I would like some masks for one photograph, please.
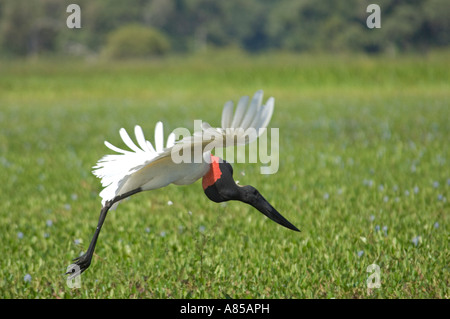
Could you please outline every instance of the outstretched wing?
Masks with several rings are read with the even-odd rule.
[[[158,161],[173,155],[172,151],[176,152],[185,147],[198,149],[196,144],[201,144],[202,153],[209,151],[214,147],[222,147],[247,144],[257,139],[267,126],[271,118],[274,107],[274,97],[269,98],[266,103],[262,106],[263,90],[258,90],[250,102],[248,97],[243,97],[239,100],[234,114],[232,101],[225,103],[222,114],[221,128],[213,128],[206,122],[202,122],[202,130],[182,139],[175,144],[175,135],[173,131],[168,137],[165,149],[164,145],[163,126],[162,122],[158,122],[155,127],[155,148],[149,141],[145,140],[141,126],[135,125],[135,134],[138,145],[134,143],[124,128],[120,129],[119,133],[124,143],[129,147],[131,151],[120,149],[105,140],[105,146],[119,154],[107,155],[101,158],[93,168],[93,174],[101,179],[102,186],[105,187],[100,193],[103,205],[109,200],[122,193],[134,183],[149,164],[160,174],[170,174],[166,166],[168,160]],[[181,184],[194,182],[201,172],[187,172],[195,167],[190,165],[187,169],[185,180],[178,180],[184,173],[172,179],[168,178],[166,182],[160,185],[177,181]],[[178,168],[177,172],[181,172],[183,168]],[[162,166],[155,168],[158,163]],[[116,208],[117,204],[111,208]],[[200,167],[200,171],[204,168]]]
[[[232,133],[232,130],[240,130],[244,131],[251,130],[258,130],[266,128],[272,116],[274,108],[274,98],[270,97],[264,105],[262,105],[263,95],[263,91],[259,90],[255,94],[247,108],[248,101],[249,99],[247,95],[240,98],[233,116],[233,102],[229,101],[225,103],[222,114],[221,128],[220,131],[226,131],[228,128]]]
[[[209,150],[214,147],[223,147],[248,144],[257,139],[265,130],[272,116],[274,108],[274,98],[270,97],[264,105],[262,104],[263,96],[263,91],[259,90],[254,95],[250,102],[248,96],[244,96],[240,98],[234,112],[233,102],[229,101],[225,103],[222,113],[221,128],[214,128],[204,121],[202,124],[202,131],[193,133],[193,136],[186,137],[179,142],[185,147],[192,146],[190,147],[199,146],[196,144],[201,144],[201,149],[205,151]]]
[[[105,145],[110,149],[120,154],[106,155],[100,159],[93,168],[93,174],[101,179],[102,186],[105,187],[99,194],[102,199],[102,206],[106,201],[111,200],[120,193],[122,188],[131,176],[131,175],[152,162],[161,156],[167,148],[171,148],[175,142],[175,136],[172,132],[168,137],[165,149],[164,146],[164,141],[163,126],[162,122],[157,122],[155,129],[155,148],[150,141],[145,139],[142,129],[139,125],[135,125],[135,134],[138,145],[134,143],[124,128],[121,128],[119,132],[123,142],[133,151],[128,151],[117,147],[106,141]]]

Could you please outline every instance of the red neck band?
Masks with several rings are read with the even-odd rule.
[[[211,162],[209,171],[204,176],[202,180],[202,186],[204,190],[208,187],[212,185],[221,177],[222,173],[219,166],[219,162],[220,158],[213,155],[211,155]]]

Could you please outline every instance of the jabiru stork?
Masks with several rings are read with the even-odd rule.
[[[158,121],[155,127],[155,147],[145,138],[142,129],[139,125],[135,125],[135,134],[139,147],[134,143],[124,128],[120,129],[119,133],[123,141],[132,151],[123,150],[105,141],[105,145],[111,150],[119,154],[103,156],[93,168],[93,174],[101,179],[101,184],[105,187],[99,194],[102,199],[102,207],[97,227],[86,253],[79,257],[74,259],[74,264],[70,265],[66,274],[73,278],[86,270],[90,265],[100,231],[109,210],[116,207],[121,200],[140,192],[161,188],[171,184],[182,185],[191,184],[201,178],[204,192],[209,199],[217,203],[226,201],[235,200],[249,204],[272,220],[285,227],[295,231],[300,231],[280,214],[254,187],[238,185],[233,178],[233,168],[228,162],[211,154],[211,150],[206,150],[205,146],[224,147],[224,141],[230,140],[234,142],[252,129],[255,134],[246,136],[243,144],[249,143],[256,139],[267,126],[273,113],[274,107],[274,97],[269,98],[266,103],[262,106],[263,90],[258,90],[249,104],[247,96],[241,97],[237,104],[236,109],[233,116],[233,105],[231,101],[225,103],[222,114],[221,128],[213,128],[206,122],[202,122],[202,132],[197,132],[176,142],[174,132],[169,135],[164,149],[163,124]],[[203,160],[196,162],[188,162],[174,163],[171,155],[176,147],[182,147],[195,148],[199,143],[201,147]]]

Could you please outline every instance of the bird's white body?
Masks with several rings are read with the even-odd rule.
[[[200,163],[184,163],[174,164],[169,156],[161,158],[152,162],[136,172],[129,178],[122,188],[121,193],[125,193],[139,187],[144,191],[151,190],[164,187],[172,183],[176,185],[185,185],[193,183],[202,177],[208,172],[210,164],[207,162],[211,152],[204,152],[204,160]]]
[[[206,145],[220,147],[224,147],[224,140],[243,140],[248,143],[257,138],[261,132],[260,128],[265,128],[269,122],[273,112],[274,104],[273,97],[269,98],[266,104],[262,105],[263,92],[261,90],[256,92],[248,107],[247,105],[249,98],[245,96],[240,99],[233,115],[233,102],[225,103],[222,114],[221,128],[213,128],[204,121],[202,127],[203,132],[196,132],[192,135],[176,142],[174,132],[168,136],[166,145],[164,149],[163,123],[157,122],[155,129],[155,148],[149,141],[145,140],[141,126],[135,125],[135,134],[139,147],[134,143],[124,128],[119,131],[123,141],[132,151],[123,150],[105,141],[105,146],[120,154],[107,155],[99,160],[93,171],[94,175],[100,178],[104,188],[100,194],[103,205],[117,196],[139,188],[144,191],[162,188],[172,183],[178,185],[184,185],[193,183],[205,175],[210,167],[210,158],[211,154],[209,150],[203,153],[203,159],[202,163],[188,162],[175,163],[172,159],[171,152],[176,144],[186,145],[193,148],[201,144],[202,151]],[[259,132],[243,139],[238,138],[244,136],[249,129]],[[212,135],[216,139],[211,139]],[[117,203],[112,208],[116,207]]]

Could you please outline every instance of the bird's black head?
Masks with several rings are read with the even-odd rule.
[[[243,186],[237,185],[233,178],[233,170],[230,164],[216,156],[211,156],[211,162],[210,169],[203,178],[202,183],[203,188],[206,195],[209,199],[215,202],[220,202],[232,200],[237,200],[251,205],[268,217],[279,224],[292,230],[299,231],[297,228],[288,221],[252,186]]]

